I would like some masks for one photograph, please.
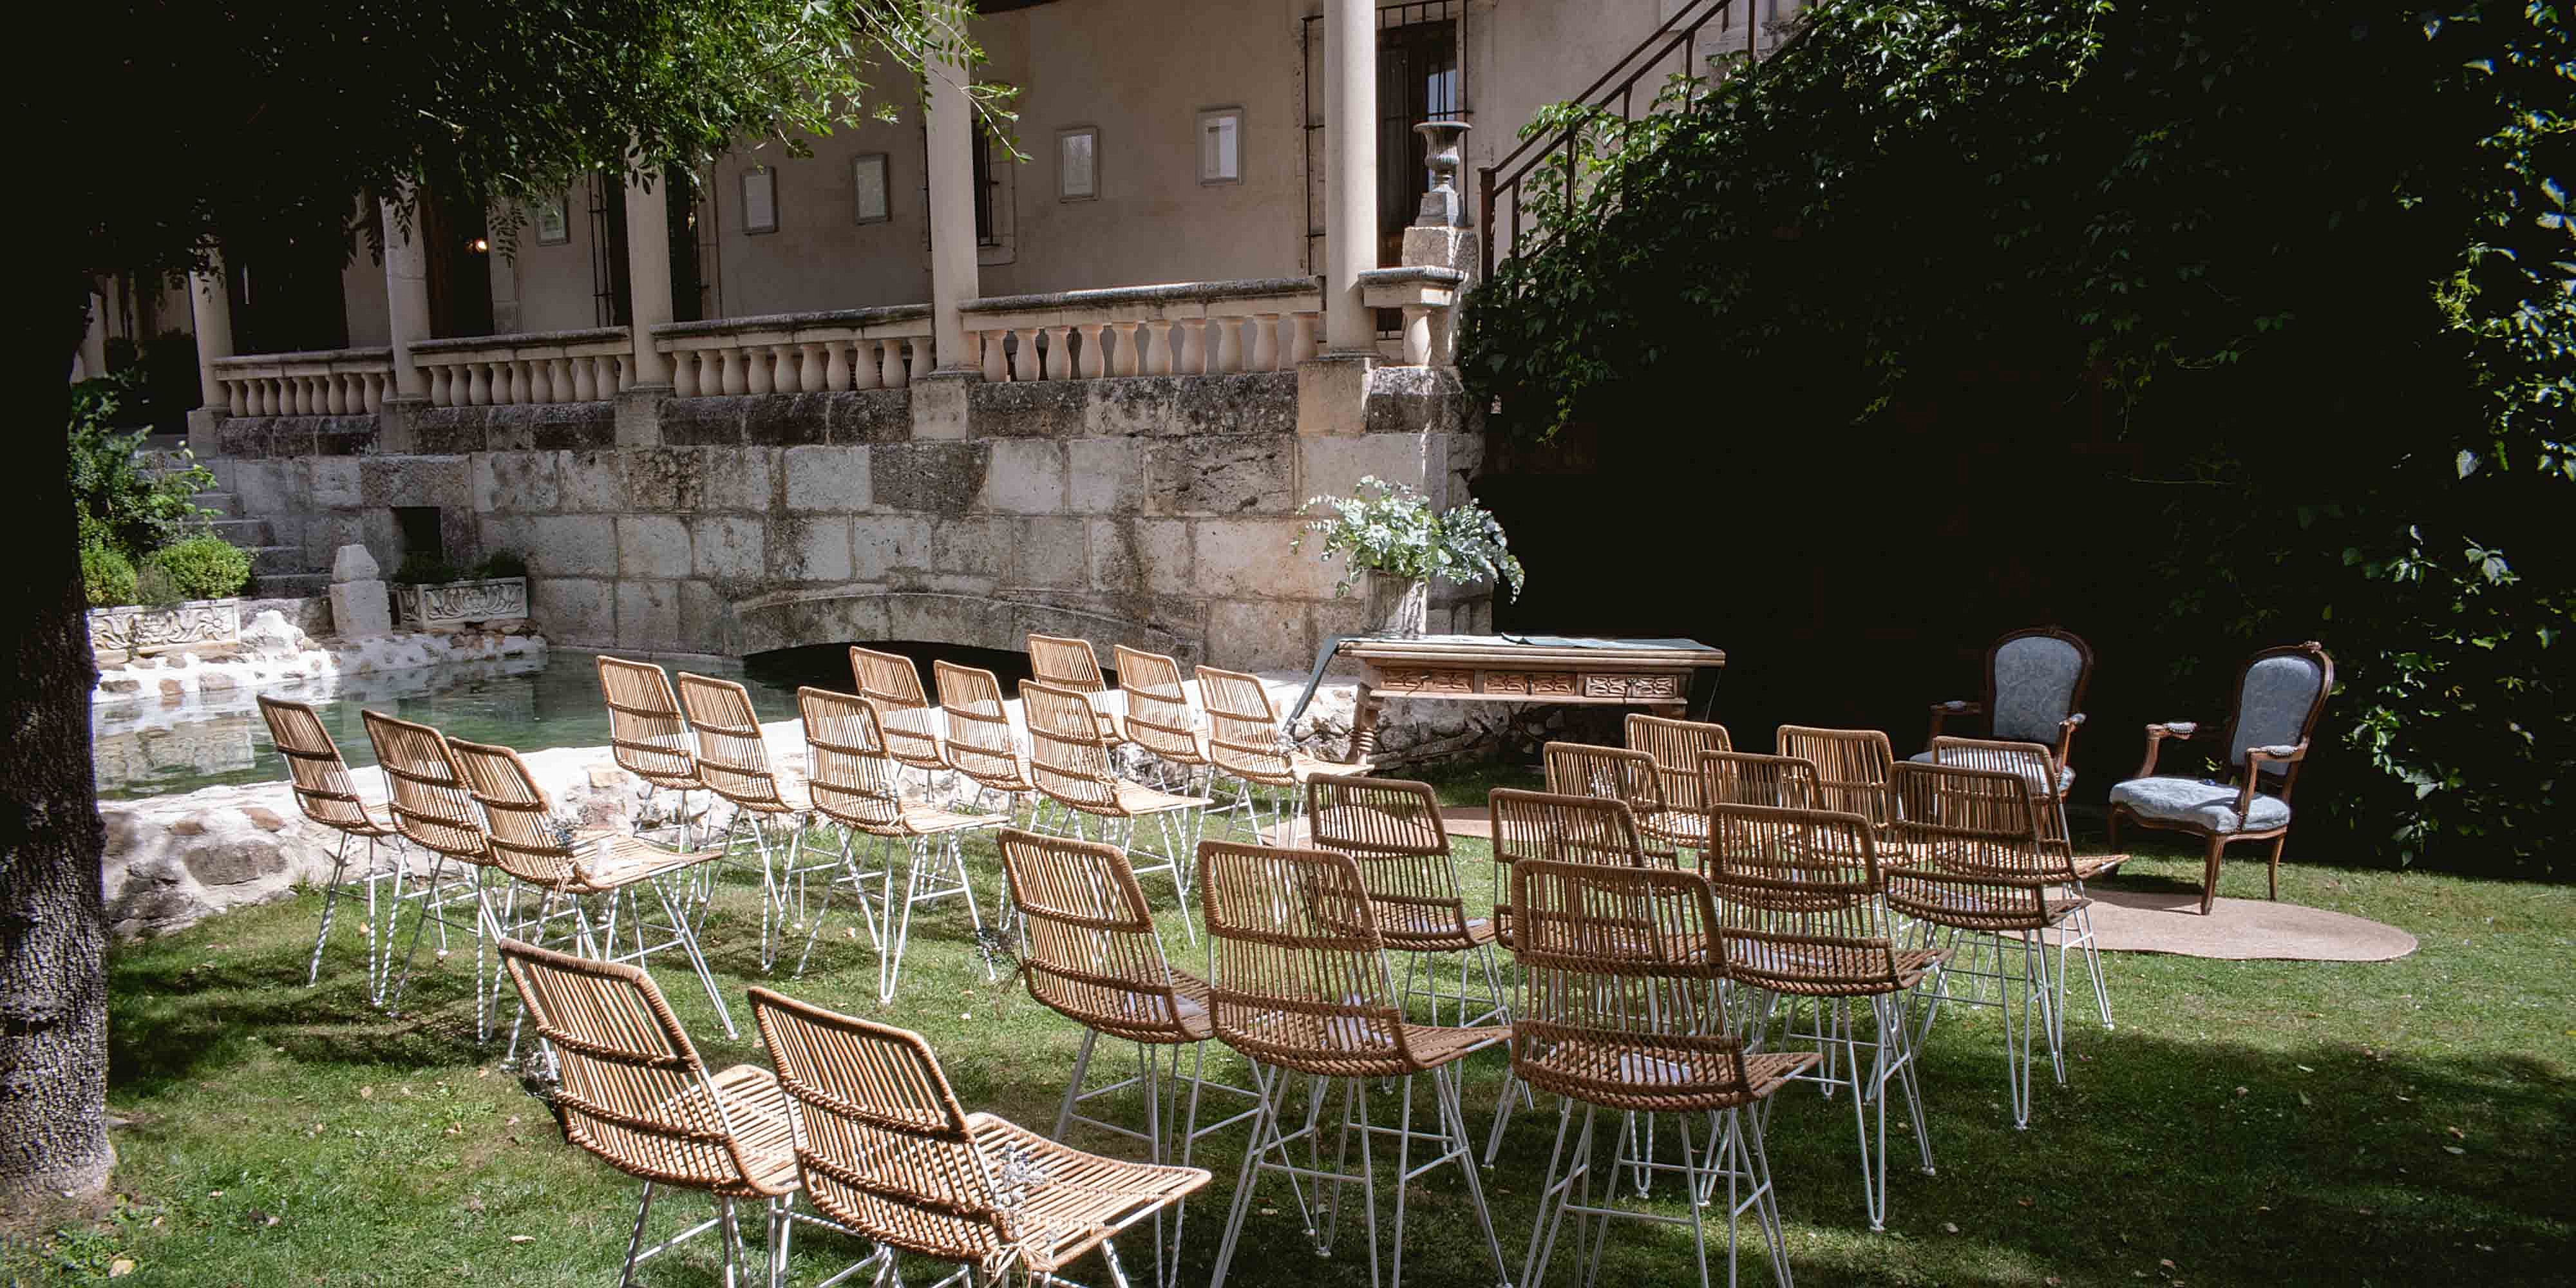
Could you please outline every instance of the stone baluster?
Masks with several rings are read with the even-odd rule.
[[[739,347],[727,347],[716,351],[722,364],[722,374],[721,391],[727,395],[739,395],[748,391],[750,361],[749,355]]]
[[[445,407],[453,405],[451,369],[445,366],[422,364],[421,369],[430,404],[434,407]]]
[[[1036,346],[1037,328],[1022,328],[1013,332],[1017,343],[1012,359],[1011,378],[1015,381],[1033,381],[1040,378],[1039,353]]]
[[[572,395],[575,400],[585,402],[596,400],[598,396],[595,367],[596,359],[592,357],[577,357],[572,360],[569,374]]]
[[[906,382],[917,381],[929,376],[934,368],[936,351],[933,336],[914,336],[907,341],[910,358]]]
[[[321,375],[306,374],[297,378],[299,415],[325,415],[326,405],[326,396]]]
[[[1245,326],[1249,338],[1246,344],[1246,370],[1266,372],[1279,369],[1279,349],[1277,343],[1277,326],[1280,316],[1270,313],[1261,313],[1247,320]]]
[[[699,352],[691,349],[676,349],[669,355],[672,360],[674,396],[682,398],[696,397],[699,393]]]
[[[1175,341],[1171,369],[1174,374],[1198,374],[1204,371],[1209,351],[1208,322],[1204,319],[1182,319],[1171,323],[1171,335]]]
[[[523,402],[530,404],[546,404],[554,402],[551,359],[535,358],[518,364],[525,370]]]
[[[460,405],[479,406],[490,404],[491,398],[488,364],[479,362],[468,362],[463,364],[467,378],[466,395]]]
[[[1007,379],[1005,333],[997,331],[977,332],[981,356],[981,364],[986,382],[997,383]]]
[[[805,392],[821,392],[829,388],[825,350],[827,346],[818,342],[805,342],[798,345],[799,359],[799,390]]]
[[[1067,326],[1056,326],[1043,329],[1047,342],[1045,357],[1045,378],[1052,380],[1066,380],[1072,377],[1070,342],[1071,327]]]
[[[1154,320],[1143,323],[1150,337],[1145,345],[1144,360],[1147,375],[1171,375],[1177,372],[1174,325],[1171,321]]]
[[[824,374],[826,388],[835,392],[852,389],[852,374],[849,356],[850,346],[849,341],[835,340],[823,346],[825,351]]]
[[[340,373],[331,372],[324,375],[326,407],[330,415],[345,415],[350,411],[344,379]]]
[[[881,387],[881,367],[877,351],[879,342],[875,339],[862,337],[855,341],[850,361],[850,387],[859,390],[870,390]]]
[[[1081,341],[1080,373],[1083,378],[1100,378],[1106,374],[1104,344],[1105,324],[1097,323],[1076,324],[1074,329]]]
[[[747,347],[743,350],[747,363],[746,392],[755,395],[772,393],[775,387],[772,364],[775,359],[775,346]]]
[[[603,397],[609,397],[611,391],[622,391],[632,387],[637,380],[638,363],[628,355],[602,356],[599,360],[601,364]]]
[[[1289,349],[1286,365],[1292,367],[1316,357],[1317,328],[1321,315],[1313,313],[1297,313],[1290,316],[1291,327]]]
[[[899,339],[889,338],[880,344],[881,362],[879,377],[881,386],[889,389],[905,387],[909,381],[909,373],[906,366],[903,342]]]
[[[576,401],[577,386],[580,382],[574,370],[578,366],[586,374],[590,359],[565,357],[553,359],[551,367],[554,401],[564,402]]]
[[[1430,308],[1421,304],[1407,304],[1402,307],[1403,324],[1402,341],[1404,365],[1421,366],[1428,362],[1430,351]]]
[[[1244,319],[1227,317],[1212,319],[1209,325],[1216,333],[1216,343],[1212,346],[1210,374],[1232,374],[1244,370],[1241,330]]]
[[[1139,323],[1119,321],[1108,324],[1115,337],[1114,352],[1109,358],[1113,373],[1118,376],[1133,376],[1141,374],[1139,346]]]

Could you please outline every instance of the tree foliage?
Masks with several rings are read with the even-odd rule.
[[[1461,367],[1508,433],[1544,438],[1573,423],[1621,429],[1667,419],[1674,397],[1755,386],[1793,391],[1811,429],[1866,446],[1915,398],[1998,361],[2060,381],[2068,404],[2102,401],[2166,496],[2161,585],[2179,632],[2218,624],[2242,643],[2324,639],[2345,680],[2327,728],[2377,771],[2324,806],[2392,857],[2494,868],[2543,864],[2557,797],[2575,789],[2576,723],[2558,637],[2576,597],[2560,509],[2576,498],[2576,232],[2568,189],[2576,184],[2576,43],[2555,3],[2459,0],[2432,11],[2385,4],[2152,5],[2091,0],[1825,0],[1793,47],[1752,71],[1668,91],[1667,111],[1635,126],[1566,106],[1534,125],[1581,141],[1532,184],[1540,250],[1505,261],[1463,319]]]

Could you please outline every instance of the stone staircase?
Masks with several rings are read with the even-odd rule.
[[[194,503],[216,513],[205,525],[214,534],[251,555],[253,580],[245,596],[265,598],[300,598],[327,594],[329,571],[310,567],[302,546],[279,544],[268,520],[247,516],[239,496],[233,491],[234,463],[222,457],[200,458],[193,463],[214,474],[214,486],[194,496]],[[157,434],[146,438],[135,456],[139,468],[156,475],[172,473],[183,467],[178,453],[187,445],[184,434]]]

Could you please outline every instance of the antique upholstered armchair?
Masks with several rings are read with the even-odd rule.
[[[1910,758],[1917,763],[1934,762],[1933,740],[1943,737],[1945,720],[1985,715],[1992,740],[2041,744],[2049,750],[2057,781],[2053,784],[2033,784],[2061,805],[2074,776],[2067,766],[2073,737],[2086,719],[2080,710],[2093,661],[2092,649],[2079,637],[2050,625],[2013,631],[1999,638],[1988,651],[1983,701],[1935,703],[1930,709],[1930,728],[1925,751]]]
[[[2146,756],[2137,776],[2111,788],[2109,825],[2114,846],[2122,820],[2150,828],[2183,830],[2205,838],[2207,845],[2202,914],[2211,912],[2223,848],[2237,842],[2271,840],[2269,897],[2277,899],[2279,862],[2291,817],[2290,796],[2313,730],[2333,686],[2333,660],[2317,642],[2267,649],[2252,655],[2240,675],[2230,718],[2221,741],[2234,782],[2155,774],[2164,739],[2192,740],[2201,730],[2194,722],[2148,724]]]

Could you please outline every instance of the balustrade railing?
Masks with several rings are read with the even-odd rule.
[[[412,360],[422,371],[431,405],[438,407],[539,404],[608,400],[632,383],[630,333],[623,326],[591,329],[418,341],[411,346]]]
[[[1460,270],[1428,265],[1364,270],[1359,275],[1364,304],[1374,309],[1398,309],[1403,320],[1400,341],[1402,366],[1452,365],[1452,319],[1457,299],[1468,278]]]
[[[660,324],[652,329],[655,347],[672,358],[674,395],[679,397],[900,388],[929,373],[933,365],[931,309],[927,304]]]
[[[1280,278],[1126,287],[976,299],[961,304],[971,358],[980,364],[985,379],[993,382],[1289,370],[1314,355],[1321,326],[1322,293],[1315,278]]]
[[[226,396],[226,406],[233,416],[329,415],[374,413],[391,391],[391,352],[387,347],[330,351],[254,355],[217,359],[211,365]]]

